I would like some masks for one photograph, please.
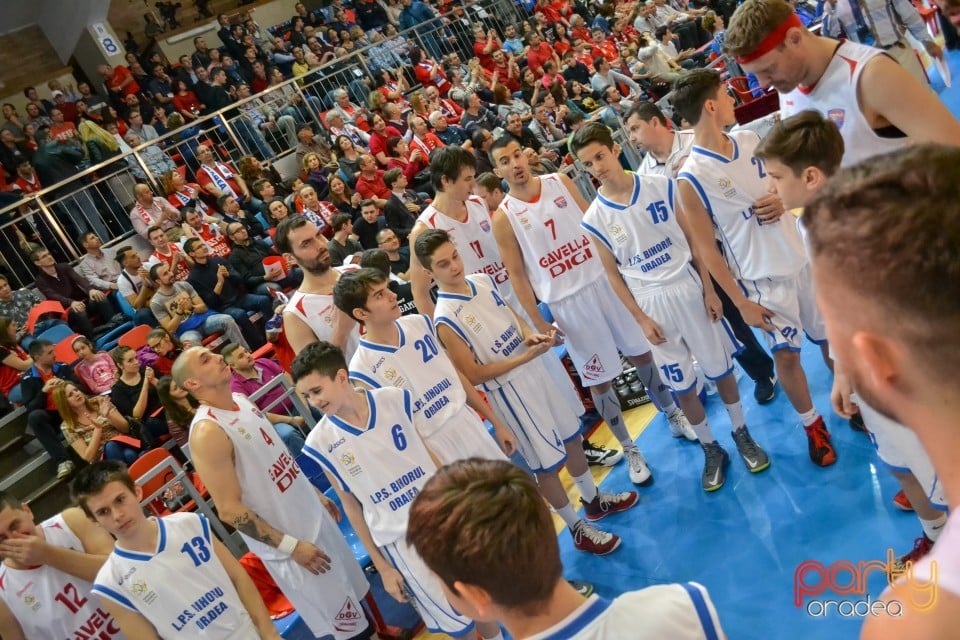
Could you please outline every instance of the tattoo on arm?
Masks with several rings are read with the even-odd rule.
[[[279,533],[258,515],[248,510],[234,518],[231,524],[235,529],[248,536],[270,546],[276,547],[281,543],[282,536],[276,534]]]

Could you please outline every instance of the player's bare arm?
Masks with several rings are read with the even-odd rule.
[[[495,436],[501,448],[506,455],[511,455],[515,449],[515,445],[513,435],[509,430],[495,414],[487,403],[470,383],[470,381],[458,370],[458,375],[461,383],[466,393],[467,404],[485,420],[489,421],[493,425]]]
[[[409,275],[410,277],[411,289],[416,307],[420,313],[432,318],[435,310],[435,306],[430,295],[430,290],[432,283],[432,276],[425,270],[411,250]],[[416,222],[408,236],[409,247],[413,247],[417,237],[428,228],[421,222]]]
[[[876,56],[869,61],[863,71],[857,89],[857,99],[867,120],[873,128],[880,128],[891,124],[908,136],[914,144],[927,142],[960,147],[960,124],[934,92],[922,86],[911,74],[889,56]]]
[[[943,638],[954,637],[956,626],[956,612],[960,606],[960,598],[943,589],[938,589],[936,605],[929,611],[917,611],[909,606],[902,607],[902,615],[896,617],[889,615],[867,616],[861,631],[860,640],[899,640],[905,637],[926,638]],[[897,594],[888,588],[878,600],[887,601],[897,598]]]
[[[256,627],[261,638],[267,640],[280,640],[281,637],[275,627],[267,609],[253,581],[237,560],[223,544],[217,538],[212,539],[215,554],[223,566],[235,588],[241,601]]]
[[[617,297],[642,328],[647,339],[653,344],[661,344],[667,341],[661,327],[655,321],[642,311],[623,279],[614,256],[602,241],[594,239],[593,246],[599,256],[608,280]]]
[[[3,636],[4,640],[26,640],[25,636],[19,623],[4,601],[0,598],[0,627],[3,631]]]
[[[687,180],[679,180],[678,184],[679,198],[687,219],[688,229],[690,233],[691,247],[694,247],[712,275],[734,303],[748,324],[772,332],[774,327],[769,320],[773,313],[760,305],[751,301],[744,295],[716,247],[713,225],[705,208],[694,188]]]
[[[363,514],[362,506],[353,494],[341,489],[338,482],[324,471],[328,480],[340,499],[349,522],[360,539],[363,546],[368,553],[375,567],[382,577],[385,590],[398,602],[406,602],[405,583],[401,574],[383,555],[373,538]]]
[[[445,350],[450,357],[458,371],[474,386],[478,385],[503,375],[519,366],[536,358],[552,348],[552,340],[536,343],[518,354],[499,362],[484,364],[477,362],[470,347],[455,331],[445,324],[438,324],[437,329],[438,335]]]
[[[679,197],[674,204],[675,217],[691,250],[691,260],[700,278],[704,294],[704,302],[709,318],[715,323],[724,317],[722,303],[716,292],[709,269],[702,258],[696,245],[693,241],[688,221],[679,202]]]
[[[161,636],[157,632],[153,625],[141,614],[116,603],[110,599],[102,598],[100,600],[106,610],[117,623],[125,637],[148,640],[161,640]],[[6,631],[4,627],[4,638],[6,638]]]
[[[537,306],[536,296],[526,272],[521,250],[505,212],[501,208],[494,213],[492,221],[493,234],[498,245],[505,268],[510,275],[510,281],[515,294],[523,309],[533,322],[537,331],[545,334],[555,328],[543,318]],[[558,331],[557,335],[562,336],[562,332]]]
[[[556,174],[567,189],[571,195],[574,201],[578,206],[581,217],[587,210],[590,204],[583,196],[571,178],[565,174],[559,173]]]
[[[285,311],[283,314],[283,321],[284,333],[294,353],[298,353],[308,345],[316,341],[317,337],[311,328],[302,320],[291,312]]]
[[[220,518],[242,533],[272,547],[279,547],[285,534],[274,527],[243,503],[243,497],[237,474],[232,443],[217,423],[211,420],[201,420],[191,429],[190,446],[195,467],[214,501],[218,506]],[[290,558],[314,574],[325,573],[330,567],[330,557],[310,542],[299,539]]]
[[[357,324],[356,320],[352,318],[339,309],[335,309],[333,313],[333,331],[332,342],[345,353],[349,335],[356,328]]]

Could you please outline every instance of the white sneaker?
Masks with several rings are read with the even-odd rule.
[[[74,465],[71,461],[67,460],[59,464],[57,470],[57,478],[60,479],[66,478],[68,476],[72,473],[74,469]]]
[[[624,454],[627,460],[629,475],[632,482],[639,485],[647,485],[653,482],[652,474],[643,456],[636,445],[628,447],[624,447]]]
[[[678,407],[667,417],[670,430],[673,437],[678,438],[685,438],[691,441],[697,441],[698,437],[681,409]]]

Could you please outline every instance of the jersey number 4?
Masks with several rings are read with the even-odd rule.
[[[211,559],[211,555],[210,550],[207,546],[204,537],[197,536],[192,538],[189,542],[185,542],[181,548],[181,552],[189,556],[197,568]]]

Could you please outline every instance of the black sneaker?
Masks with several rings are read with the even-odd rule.
[[[584,581],[574,580],[567,580],[568,584],[572,587],[583,597],[588,597],[594,593],[595,589],[592,584]]]
[[[859,411],[851,416],[849,420],[849,425],[852,430],[858,432],[866,434],[869,433],[864,421],[861,413]]]
[[[770,402],[776,397],[777,377],[773,376],[774,377],[764,378],[755,383],[754,396],[758,404],[765,404]]]
[[[705,492],[712,492],[720,489],[725,482],[726,477],[725,470],[729,463],[729,457],[725,450],[716,441],[702,445],[705,457],[704,469],[702,477],[702,486]]]
[[[731,434],[741,457],[748,469],[752,473],[758,473],[768,468],[770,464],[769,458],[765,452],[754,440],[745,426],[736,430]]]
[[[613,449],[607,449],[601,446],[593,444],[588,439],[583,439],[584,454],[589,465],[597,466],[610,467],[616,465],[624,457],[621,451]]]

